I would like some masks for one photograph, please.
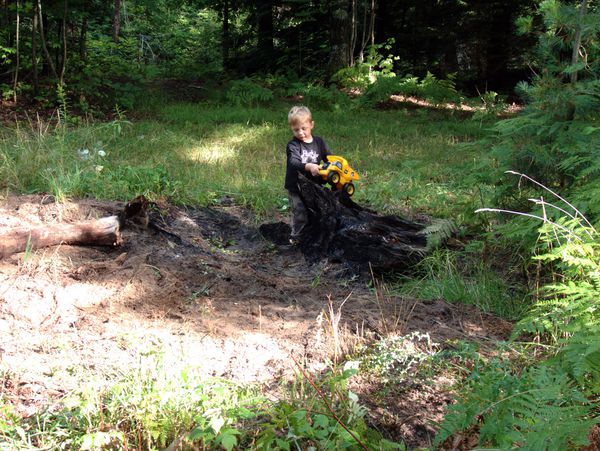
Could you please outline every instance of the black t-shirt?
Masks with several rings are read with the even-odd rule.
[[[305,164],[310,163],[318,164],[322,161],[324,161],[326,156],[330,154],[330,149],[322,138],[314,135],[312,142],[306,143],[295,138],[290,141],[286,147],[287,163],[286,167],[285,186],[286,189],[293,192],[298,192],[298,171],[310,178],[311,174],[305,171]]]

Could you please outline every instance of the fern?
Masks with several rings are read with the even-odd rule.
[[[457,227],[453,221],[446,219],[437,219],[427,226],[423,231],[427,239],[427,248],[430,250],[440,246],[444,241],[456,233]]]
[[[567,340],[563,340],[564,345],[552,361],[563,366],[568,373],[588,392],[592,394],[600,392],[600,326],[596,325],[588,330],[583,330],[575,334]]]
[[[469,430],[478,432],[478,445],[483,446],[492,446],[504,449],[516,447],[535,450],[560,449],[586,445],[588,432],[594,424],[600,422],[600,418],[593,418],[592,413],[596,406],[587,400],[584,394],[561,368],[547,365],[540,365],[526,370],[520,374],[513,372],[506,361],[496,361],[476,369],[468,387],[470,391],[456,404],[451,406],[441,425],[434,445],[439,446],[459,431]]]
[[[535,304],[529,314],[518,323],[514,333],[527,332],[549,334],[555,342],[562,335],[569,334],[600,325],[600,244],[598,234],[590,226],[580,224],[579,218],[554,222],[552,231],[547,224],[539,237],[542,244],[542,253],[535,258],[545,262],[553,262],[554,270],[560,272],[562,281],[545,285],[540,292],[541,300]]]

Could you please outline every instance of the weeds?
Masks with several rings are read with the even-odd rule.
[[[413,332],[405,336],[393,335],[386,336],[372,346],[364,355],[361,359],[361,367],[365,369],[367,373],[377,376],[382,382],[387,383],[392,382],[397,383],[404,380],[413,374],[420,365],[429,360],[435,355],[436,344],[432,343],[430,336],[426,333]]]
[[[159,350],[150,349],[137,368],[125,373],[90,378],[78,391],[63,399],[59,405],[24,420],[15,415],[7,405],[0,404],[0,438],[14,449],[56,449],[64,447],[81,449],[192,449],[196,447],[234,449],[287,449],[313,447],[330,450],[361,447],[365,449],[403,449],[402,445],[384,439],[379,433],[368,427],[365,421],[366,409],[359,404],[357,396],[348,390],[348,379],[357,372],[350,369],[326,374],[323,378],[311,376],[296,362],[303,378],[284,390],[287,396],[275,402],[270,402],[259,393],[259,388],[239,385],[219,379],[206,378],[192,367],[175,363]]]
[[[371,273],[371,278],[374,291],[375,300],[378,310],[380,322],[380,328],[383,336],[387,336],[393,333],[404,330],[405,326],[409,321],[418,300],[400,299],[395,299],[390,293],[389,288],[382,279],[377,278],[370,267]]]

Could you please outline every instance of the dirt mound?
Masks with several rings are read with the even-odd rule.
[[[392,296],[376,296],[363,280],[345,279],[334,263],[307,264],[298,249],[264,240],[251,213],[233,204],[201,209],[181,208],[165,204],[158,207],[161,229],[137,228],[123,231],[124,245],[118,248],[62,246],[21,253],[0,261],[0,362],[4,377],[2,391],[21,413],[29,416],[77,386],[77,367],[104,374],[136,365],[140,354],[158,345],[209,375],[268,384],[292,375],[294,370],[289,354],[294,353],[313,370],[322,370],[335,349],[328,315],[341,307],[340,336],[344,349],[386,333],[428,332],[432,340],[441,343],[448,339],[505,338],[511,325],[468,308],[448,305],[441,301],[424,303]],[[0,203],[0,232],[11,227],[77,221],[117,214],[123,207],[123,203],[83,200],[58,203],[45,196],[9,196]],[[391,422],[382,421],[383,413],[374,408],[372,422],[384,424],[411,444],[424,444],[431,430],[421,431],[433,419],[439,420],[449,397],[443,391],[430,388],[427,396],[438,400],[432,404],[425,397],[420,405],[412,399],[424,390],[408,387],[389,409],[403,412]],[[368,394],[370,387],[356,388],[356,392]]]

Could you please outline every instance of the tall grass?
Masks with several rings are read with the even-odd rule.
[[[473,305],[486,312],[494,313],[509,319],[518,320],[529,306],[523,301],[524,295],[519,289],[514,289],[494,271],[475,256],[464,253],[457,253],[442,249],[435,251],[421,262],[412,277],[395,284],[395,290],[398,294],[432,300],[441,299],[449,302]]]
[[[168,197],[178,203],[207,205],[227,195],[263,214],[284,205],[285,144],[292,137],[285,120],[290,104],[281,104],[267,108],[248,108],[199,103],[195,104],[166,104],[152,112],[151,119],[131,121],[121,118],[107,123],[68,127],[34,126],[22,123],[18,127],[0,128],[0,178],[10,189],[21,192],[49,192],[58,198],[90,196],[108,199],[129,199],[140,194],[156,197]],[[462,175],[475,160],[474,150],[458,145],[480,137],[487,132],[477,122],[399,110],[386,111],[361,110],[345,113],[325,113],[314,111],[316,134],[324,137],[334,152],[345,156],[362,176],[356,195],[358,201],[389,212],[411,208],[442,216],[455,216],[456,209],[471,203],[476,196],[473,187],[464,185]]]

